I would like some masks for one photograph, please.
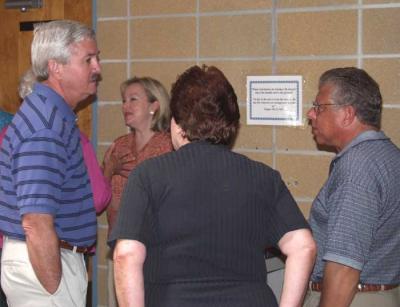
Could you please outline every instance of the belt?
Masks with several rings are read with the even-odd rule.
[[[59,242],[60,248],[71,250],[75,253],[84,253],[88,252],[90,248],[86,247],[73,246],[68,243],[65,241],[60,240]]]
[[[359,283],[357,286],[357,291],[360,292],[368,292],[381,291],[385,291],[393,289],[399,286],[399,284],[388,285],[372,284],[365,284]],[[322,282],[310,282],[309,286],[310,290],[314,291],[321,292],[323,287]]]

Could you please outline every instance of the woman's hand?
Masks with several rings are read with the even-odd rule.
[[[123,154],[122,156],[116,156],[115,151],[115,143],[113,143],[107,150],[104,156],[103,165],[103,173],[105,177],[110,181],[113,175],[119,175],[127,178],[132,169],[132,165],[134,161],[130,153]]]

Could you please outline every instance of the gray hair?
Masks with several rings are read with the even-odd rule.
[[[58,20],[50,22],[37,24],[34,30],[34,35],[31,47],[31,56],[32,68],[34,75],[43,80],[48,80],[48,61],[52,59],[60,63],[65,64],[69,61],[71,54],[71,46],[85,39],[95,40],[95,34],[93,30],[87,26],[76,21],[66,20]]]
[[[22,75],[19,82],[18,91],[20,98],[24,99],[27,96],[33,91],[33,84],[39,81],[37,77],[33,73],[32,69],[29,69]]]
[[[351,105],[355,110],[357,118],[363,123],[379,129],[381,125],[382,103],[382,98],[378,84],[365,70],[354,67],[347,67],[343,68],[335,68],[327,71],[322,74],[319,81],[319,88],[326,84],[330,84],[334,86],[334,91],[331,97],[336,104],[341,105]]]
[[[159,108],[154,115],[152,120],[151,127],[152,131],[166,131],[169,129],[170,121],[170,99],[168,93],[163,85],[159,81],[154,79],[150,77],[133,77],[123,82],[120,87],[121,95],[123,96],[128,86],[134,84],[138,84],[142,86],[146,94],[147,98],[150,103],[157,101],[159,102]]]

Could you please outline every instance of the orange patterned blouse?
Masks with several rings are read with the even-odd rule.
[[[139,164],[145,160],[169,152],[173,150],[170,134],[163,132],[156,132],[145,146],[138,152],[136,150],[135,137],[135,133],[133,132],[118,138],[114,141],[115,147],[113,154],[120,158],[125,156],[133,162],[123,167],[128,167],[131,172],[134,168]],[[113,175],[111,180],[112,190],[112,200],[108,211],[109,231],[110,231],[114,223],[119,206],[123,190],[128,179],[120,175]]]

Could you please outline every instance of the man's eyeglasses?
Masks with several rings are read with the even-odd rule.
[[[321,112],[321,107],[323,106],[334,105],[338,105],[334,103],[324,103],[320,104],[314,101],[313,103],[312,101],[312,107],[313,109],[317,114]]]

